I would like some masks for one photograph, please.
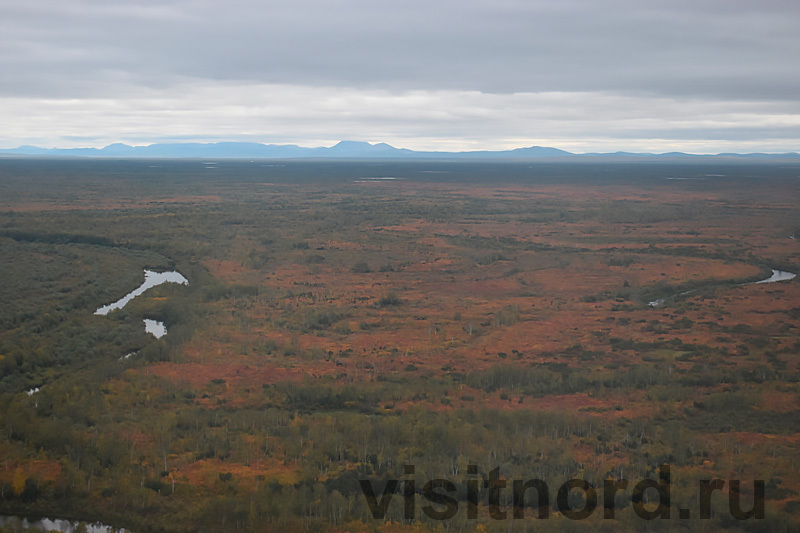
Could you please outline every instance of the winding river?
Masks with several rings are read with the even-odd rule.
[[[772,269],[772,276],[766,279],[754,282],[751,284],[759,284],[790,280],[795,278],[796,274],[790,272]]]
[[[760,284],[777,282],[790,280],[795,278],[796,274],[787,271],[783,271],[775,269],[772,269],[772,274],[769,278],[755,282],[743,283],[738,286],[742,286],[754,284]],[[665,301],[670,297],[665,297],[648,302],[649,307],[657,307],[665,303]],[[683,296],[695,292],[700,289],[694,289],[693,290],[682,292],[674,296]]]

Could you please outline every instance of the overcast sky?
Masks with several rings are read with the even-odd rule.
[[[248,141],[309,146],[331,145],[341,139],[388,143],[398,147],[435,150],[500,149],[535,145],[552,146],[576,152],[606,151],[775,152],[800,151],[800,1],[672,0],[450,0],[283,0],[0,0],[0,148],[27,144],[66,147],[185,141]]]

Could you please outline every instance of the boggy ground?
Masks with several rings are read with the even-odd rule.
[[[789,529],[800,498],[797,464],[800,288],[798,280],[769,284],[744,284],[769,276],[771,267],[800,272],[798,180],[771,167],[713,173],[709,167],[573,168],[561,179],[538,179],[535,171],[496,181],[489,166],[484,177],[435,179],[418,168],[404,168],[399,180],[369,180],[357,165],[326,180],[318,176],[287,185],[283,175],[249,175],[236,166],[191,183],[191,194],[180,196],[177,177],[160,190],[155,183],[121,179],[104,195],[101,176],[80,179],[94,204],[63,202],[52,189],[44,199],[17,185],[4,213],[4,245],[17,254],[67,253],[58,246],[83,246],[102,257],[143,249],[194,273],[190,288],[160,287],[101,324],[111,331],[151,315],[167,320],[171,333],[160,342],[132,333],[102,345],[106,357],[90,358],[78,371],[92,376],[75,384],[61,359],[20,371],[6,362],[4,412],[31,413],[27,430],[5,416],[2,479],[6,507],[41,512],[77,501],[92,513],[146,530],[329,528],[344,530],[395,527],[371,516],[357,480],[403,477],[403,464],[416,464],[419,479],[439,477],[462,481],[468,464],[478,464],[482,476],[497,466],[507,479],[540,476],[552,487],[574,476],[599,486],[606,477],[645,478],[666,462],[676,480],[673,501],[697,510],[697,479],[740,479],[751,496],[754,478],[766,480],[769,527]],[[23,321],[10,317],[4,339],[6,355],[32,338]],[[52,242],[55,223],[61,235],[99,236],[120,248]],[[718,524],[749,527],[752,522],[729,522],[726,493],[713,503]],[[484,514],[477,522],[453,517],[451,527],[508,528]],[[614,525],[635,530],[645,524],[628,507]],[[553,502],[554,519],[537,525],[560,530],[564,519]],[[406,527],[428,530],[448,523],[422,519]],[[100,317],[84,317],[71,334],[100,323]],[[55,445],[46,434],[68,427],[65,441]],[[387,510],[389,522],[402,520],[403,510],[393,504]],[[159,512],[180,515],[182,523],[165,523]],[[21,387],[42,384],[42,391],[27,397]],[[684,529],[705,527],[700,520],[680,521]],[[118,356],[136,350],[139,355],[119,363]],[[587,179],[592,172],[614,177]]]

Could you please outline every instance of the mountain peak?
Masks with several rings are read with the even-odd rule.
[[[395,154],[401,150],[385,143],[380,143],[372,144],[368,142],[344,140],[327,149],[325,149],[328,153],[353,157],[369,157]]]
[[[366,148],[374,146],[368,142],[360,141],[345,140],[341,140],[331,148],[356,148],[354,147],[362,148]]]

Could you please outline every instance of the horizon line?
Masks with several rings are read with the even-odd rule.
[[[141,144],[128,144],[128,142],[118,141],[101,146],[80,146],[76,147],[42,146],[31,144],[21,144],[14,147],[0,148],[0,155],[14,155],[15,152],[27,149],[50,151],[102,151],[115,146],[134,149],[161,146],[165,147],[187,145],[204,146],[227,145],[248,145],[279,148],[296,148],[304,150],[327,150],[348,144],[373,147],[386,147],[410,155],[414,153],[450,155],[484,153],[503,153],[531,149],[538,149],[558,151],[565,155],[553,157],[604,155],[627,155],[658,156],[681,155],[702,157],[707,156],[741,156],[754,155],[777,156],[800,156],[799,150],[780,151],[757,151],[689,152],[675,149],[663,152],[625,150],[576,152],[550,145],[532,145],[498,149],[480,148],[454,150],[416,149],[397,147],[384,141],[375,142],[344,139],[333,142],[331,146],[319,145],[304,145],[289,143],[223,140],[211,141],[151,141]],[[47,154],[20,154],[15,155],[47,155]]]

